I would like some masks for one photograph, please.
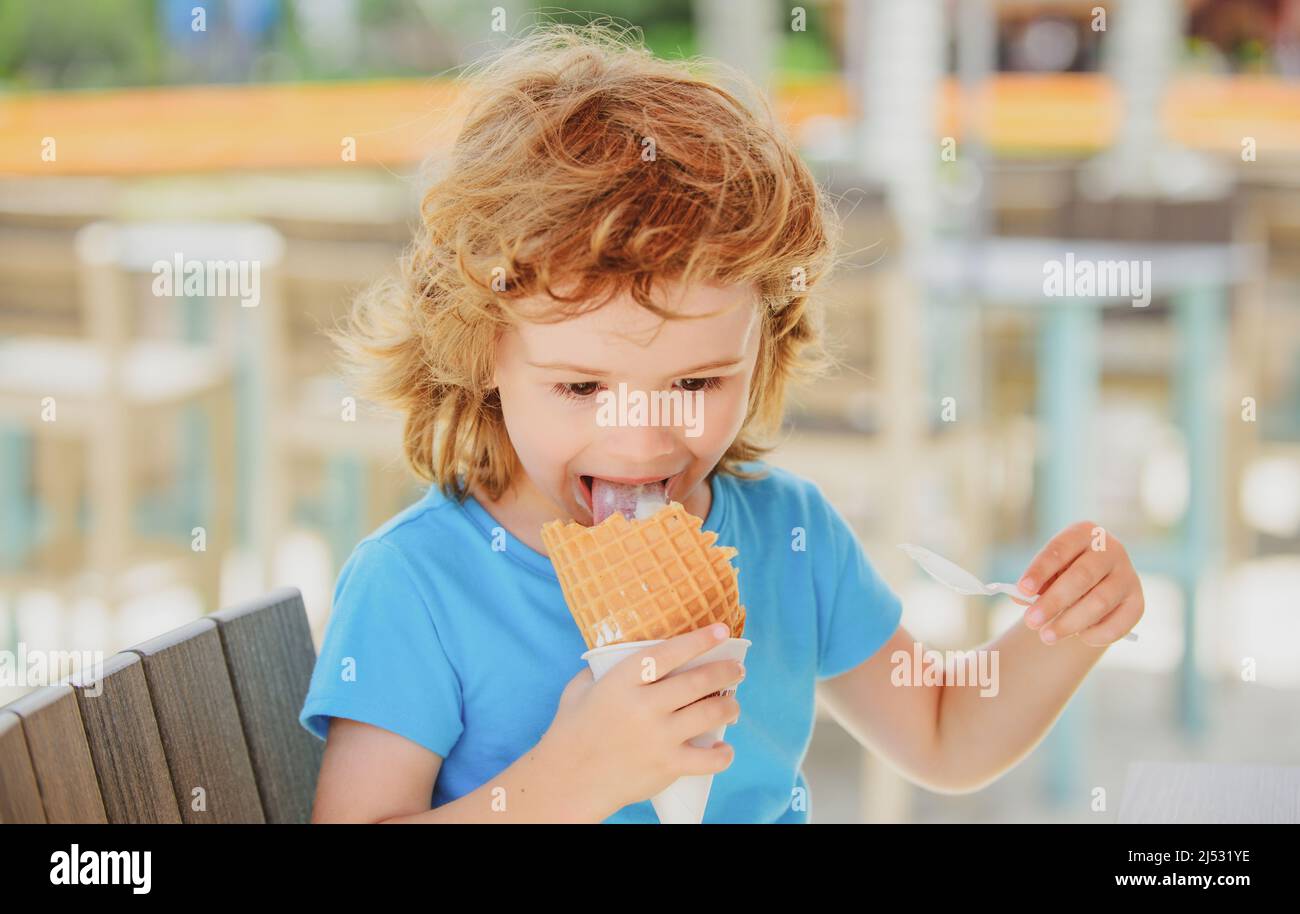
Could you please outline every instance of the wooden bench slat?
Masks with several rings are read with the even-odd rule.
[[[62,823],[309,822],[324,745],[297,722],[317,658],[300,592],[285,587],[260,599],[216,613],[111,657],[100,669],[36,691],[0,709],[0,820]],[[193,810],[191,800],[195,786],[206,790],[206,810]]]
[[[128,649],[142,658],[149,694],[182,820],[188,824],[242,823],[263,824],[265,819],[216,623],[210,618],[202,618]]]
[[[276,824],[309,822],[324,744],[299,724],[298,717],[306,697],[317,656],[300,591],[294,588],[280,588],[254,601],[210,614],[217,624],[267,822]]]
[[[45,820],[52,824],[106,824],[107,816],[76,696],[71,685],[61,684],[40,688],[10,703],[4,709],[21,718],[28,750],[44,808]]]
[[[134,652],[122,652],[105,661],[101,676],[72,683],[109,823],[180,824],[181,818],[151,700],[141,657]]]
[[[20,718],[10,711],[0,710],[0,824],[42,824],[46,822],[44,811]]]

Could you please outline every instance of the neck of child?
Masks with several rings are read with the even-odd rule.
[[[489,514],[513,537],[543,555],[549,555],[539,534],[544,523],[559,519],[572,520],[567,510],[543,494],[526,475],[521,473],[514,485],[498,499],[493,500],[471,486],[470,493]],[[687,512],[701,518],[707,518],[712,502],[711,488],[706,479],[698,482],[684,500],[679,498]]]

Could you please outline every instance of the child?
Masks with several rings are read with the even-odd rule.
[[[1044,593],[1026,621],[996,641],[1004,672],[997,697],[982,700],[979,687],[893,682],[892,657],[913,650],[897,598],[869,563],[849,526],[814,484],[760,460],[780,424],[787,385],[828,365],[809,293],[828,268],[834,223],[816,184],[772,118],[677,65],[593,29],[549,29],[531,35],[478,75],[475,99],[444,173],[424,198],[422,231],[398,286],[381,286],[360,302],[340,342],[371,396],[404,411],[406,460],[430,485],[427,495],[362,540],[340,572],[333,611],[300,721],[326,742],[313,821],[424,822],[656,822],[648,799],[683,774],[715,774],[705,822],[807,822],[811,806],[800,767],[813,729],[816,688],[849,731],[917,783],[942,792],[973,790],[1011,767],[1039,740],[1103,650],[1135,625],[1144,605],[1135,572],[1115,538],[1096,550],[1093,524],[1072,526],[1048,544],[1020,582],[1025,594]],[[734,547],[750,648],[745,667],[723,660],[667,680],[664,675],[717,643],[711,628],[681,635],[651,649],[658,678],[644,683],[637,654],[595,685],[581,654],[585,649],[539,535],[543,523],[559,518],[592,524],[592,490],[666,480],[662,490]],[[599,419],[601,395],[621,387],[634,391],[678,390],[703,404],[694,424],[612,425]],[[700,749],[683,744],[724,722],[727,742]],[[737,695],[706,697],[743,679]]]

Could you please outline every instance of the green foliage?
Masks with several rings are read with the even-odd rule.
[[[0,87],[37,89],[151,85],[212,79],[263,80],[336,79],[430,75],[456,63],[448,58],[451,48],[484,40],[483,25],[494,3],[489,0],[357,0],[358,27],[364,36],[359,57],[342,61],[305,45],[299,15],[308,15],[311,7],[281,0],[280,21],[238,72],[221,69],[219,48],[207,47],[199,59],[191,59],[186,49],[169,49],[162,28],[161,0],[0,0]],[[511,28],[541,22],[581,23],[603,18],[639,29],[649,49],[665,58],[688,58],[704,52],[695,35],[692,0],[602,0],[598,9],[566,9],[546,3],[500,2],[512,15]],[[779,19],[778,68],[794,72],[822,72],[836,65],[824,31],[824,10],[817,4],[807,4],[807,32],[791,33],[785,6]],[[193,0],[208,10],[210,25],[222,21],[224,0]],[[736,0],[736,15],[745,15],[747,3],[775,0]],[[221,42],[220,31],[209,32],[214,42]]]
[[[24,89],[69,86],[93,87],[156,83],[161,75],[160,39],[153,0],[59,0],[50,3],[39,0],[7,0],[0,4],[0,80]]]

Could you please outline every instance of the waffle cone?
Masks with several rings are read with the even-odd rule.
[[[588,527],[572,522],[553,521],[542,526],[541,535],[555,569],[567,604],[590,649],[626,642],[668,638],[719,622],[727,624],[733,637],[742,637],[746,612],[739,602],[737,570],[729,561],[739,552],[733,547],[715,546],[717,533],[701,530],[703,520],[687,512],[679,502],[671,502],[649,518],[630,521],[617,511],[598,525]]]

